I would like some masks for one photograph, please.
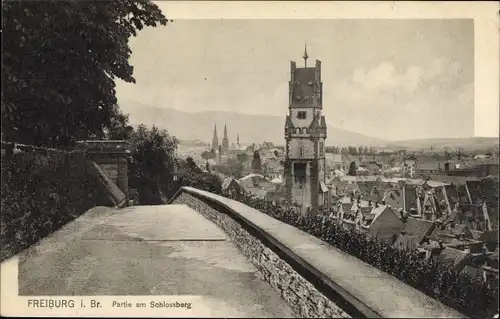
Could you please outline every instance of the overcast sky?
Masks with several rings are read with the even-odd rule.
[[[302,57],[306,41],[311,66],[316,58],[322,61],[322,75],[324,94],[324,112],[328,123],[336,127],[390,140],[441,137],[466,137],[474,135],[474,28],[472,20],[312,20],[177,20],[165,27],[143,29],[131,42],[132,52],[131,63],[134,67],[136,84],[117,83],[117,95],[120,101],[137,101],[154,106],[196,112],[210,110],[220,110],[256,114],[285,115],[287,111],[290,60],[297,61],[298,66],[303,66]]]

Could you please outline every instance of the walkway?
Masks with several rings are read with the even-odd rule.
[[[87,296],[104,295],[180,295],[199,296],[208,309],[206,316],[247,317],[294,317],[290,309],[280,297],[260,276],[258,271],[237,249],[220,229],[195,211],[184,205],[163,205],[159,206],[138,206],[117,210],[106,208],[95,208],[39,244],[22,253],[19,257],[19,295]]]

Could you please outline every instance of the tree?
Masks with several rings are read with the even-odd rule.
[[[230,175],[238,179],[242,177],[243,177],[244,167],[243,163],[240,161],[230,158],[228,161],[228,166],[230,171]]]
[[[130,50],[128,39],[146,26],[166,25],[168,21],[157,6],[149,0],[80,1],[54,0],[39,1],[16,1],[2,2],[3,15],[2,30],[3,50],[2,77],[3,84],[1,106],[2,118],[2,134],[4,139],[26,144],[57,146],[71,145],[78,139],[104,138],[106,129],[112,130],[117,100],[115,94],[115,77],[134,84],[133,67],[129,64]]]
[[[202,172],[202,171],[194,161],[192,157],[190,156],[186,158],[185,162],[189,169],[198,172]]]
[[[108,128],[104,130],[104,138],[111,140],[126,140],[130,139],[134,131],[133,127],[129,123],[129,118],[128,114],[124,114],[119,108],[117,104],[113,108],[113,113],[110,120],[110,124]]]
[[[238,155],[237,153],[237,157],[238,161],[239,161],[243,164],[248,161],[248,155],[245,153],[239,153]]]
[[[129,179],[131,187],[138,189],[141,201],[141,204],[161,204],[161,194],[169,195],[173,187],[174,156],[178,145],[178,140],[174,137],[168,134],[167,130],[162,130],[154,126],[150,129],[144,125],[139,125],[137,129],[132,133],[130,142],[131,146],[132,162],[129,166]]]
[[[192,164],[187,163],[187,160],[179,160],[180,165],[179,166],[179,175],[180,179],[175,188],[172,194],[180,187],[184,186],[188,186],[207,191],[217,194],[220,194],[222,189],[222,184],[218,177],[206,172],[199,170],[198,167],[193,167]]]
[[[202,158],[206,160],[215,158],[216,156],[215,152],[212,148],[210,151],[204,151],[201,155]]]

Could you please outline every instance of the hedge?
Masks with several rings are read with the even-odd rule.
[[[296,227],[365,262],[395,277],[409,285],[470,317],[477,318],[492,318],[494,314],[498,313],[498,287],[492,287],[483,281],[472,278],[466,274],[456,272],[447,264],[441,263],[434,259],[427,261],[419,257],[417,252],[409,250],[401,250],[367,235],[363,231],[345,229],[322,214],[301,216],[291,210],[254,197],[245,197],[236,199],[276,219]]]
[[[2,180],[1,185],[1,229],[0,233],[1,251],[1,261],[13,256],[76,218],[94,206],[104,203],[98,178],[82,152],[75,152],[71,153],[45,149],[24,147],[19,152],[14,152],[7,150],[6,155],[2,154],[1,165]],[[2,153],[6,148],[2,142]]]

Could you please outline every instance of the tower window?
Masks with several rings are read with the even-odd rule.
[[[319,143],[319,156],[324,156],[324,143],[325,142],[321,141]]]
[[[307,115],[307,112],[305,111],[298,111],[297,114],[297,118],[300,119],[306,119]]]

